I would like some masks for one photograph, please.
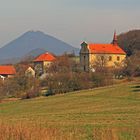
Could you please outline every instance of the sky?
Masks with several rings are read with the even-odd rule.
[[[112,39],[114,30],[116,30],[118,34],[131,30],[136,29],[140,29],[140,0],[0,0],[0,47],[6,44],[15,39],[24,33],[30,30],[37,31],[42,31],[47,34],[51,35],[68,43],[76,47],[80,47],[80,42],[85,41],[95,43],[110,43]]]

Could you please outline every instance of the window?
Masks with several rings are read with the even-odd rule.
[[[87,56],[84,56],[84,61],[86,57]]]
[[[109,61],[112,61],[112,56],[109,56]]]
[[[104,60],[104,56],[101,56],[101,60],[103,61]]]
[[[84,64],[84,71],[86,71],[86,66]]]
[[[83,61],[85,65],[86,62],[86,56],[84,54],[84,60]]]
[[[118,55],[117,57],[117,61],[120,61],[120,57]]]

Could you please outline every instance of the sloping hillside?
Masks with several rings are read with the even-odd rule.
[[[118,37],[118,41],[119,45],[127,52],[128,55],[134,54],[133,53],[138,50],[140,51],[140,30],[134,30],[124,33],[120,34]]]
[[[56,128],[63,131],[67,131],[70,133],[75,133],[72,131],[78,131],[78,137],[84,136],[87,138],[91,136],[92,139],[93,128],[108,128],[110,129],[117,128],[124,131],[126,128],[126,133],[129,130],[135,133],[136,132],[132,130],[138,129],[140,125],[140,87],[139,82],[134,82],[117,85],[110,87],[106,87],[93,90],[83,91],[73,93],[69,94],[38,98],[29,100],[23,100],[14,102],[4,103],[0,104],[0,119],[10,123],[14,122],[18,123],[19,122],[27,123]],[[124,138],[120,140],[125,140]]]

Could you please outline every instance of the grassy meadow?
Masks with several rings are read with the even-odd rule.
[[[140,138],[140,81],[138,80],[134,82],[125,83],[108,87],[99,88],[92,90],[88,90],[82,91],[61,95],[51,96],[47,97],[43,97],[27,100],[21,100],[10,102],[0,103],[0,140],[9,140],[10,136],[11,140],[17,140],[21,138],[22,140],[26,139],[37,140],[73,140],[139,140]]]

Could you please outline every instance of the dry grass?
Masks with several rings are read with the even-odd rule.
[[[108,128],[104,129],[94,129],[93,136],[93,140],[139,140],[140,138],[140,129],[121,128],[122,129],[118,128],[106,129]]]
[[[86,140],[84,139],[91,140],[139,140],[140,136],[140,129],[124,128],[111,128],[113,129],[107,128],[93,128],[90,136],[89,134],[88,137],[85,138],[81,136],[80,138],[78,130],[74,129],[73,132],[65,133],[57,129],[48,128],[44,128],[37,126],[31,126],[27,124],[26,125],[21,123],[10,125],[2,122],[0,124],[0,140]]]
[[[8,124],[1,122],[0,125],[0,140],[75,140],[77,139],[76,135],[77,133],[75,129],[75,133],[64,133],[61,131],[55,128],[44,128],[38,125],[29,125],[24,123],[12,124]]]

